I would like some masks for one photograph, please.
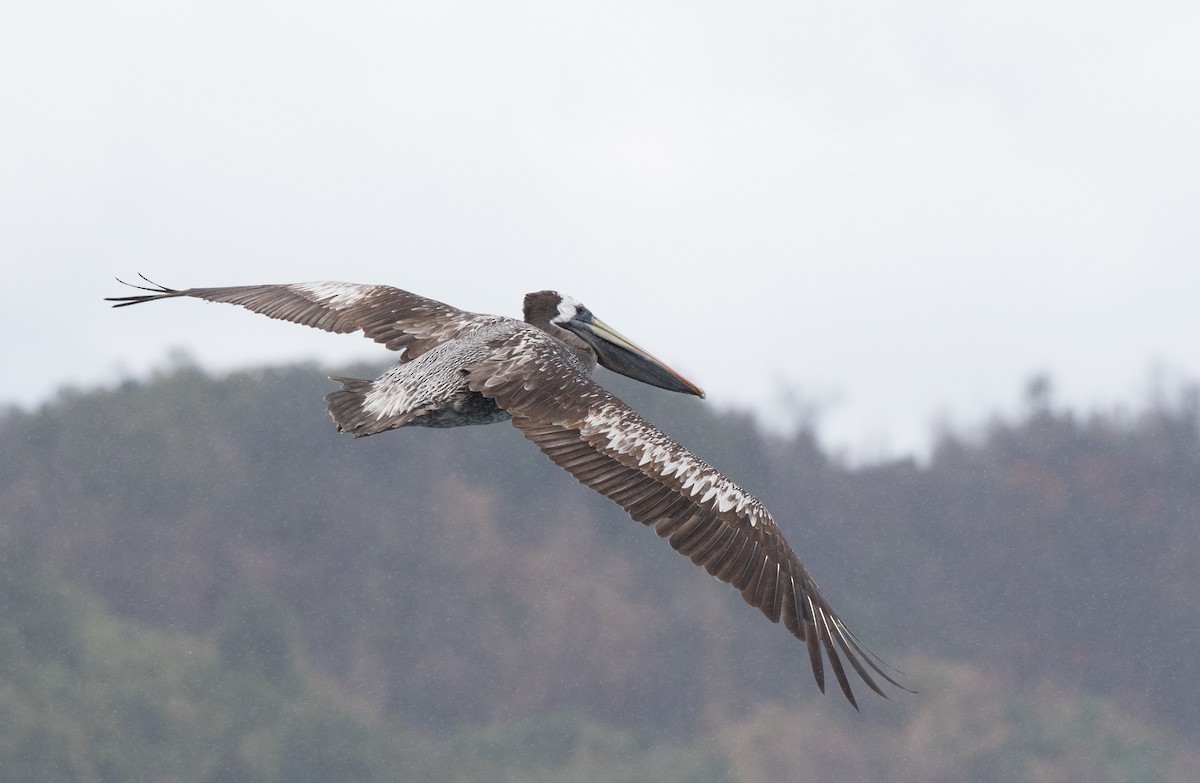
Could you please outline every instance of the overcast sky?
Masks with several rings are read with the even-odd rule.
[[[1185,379],[1200,378],[1200,8],[1196,2],[690,2],[43,2],[8,4],[0,34],[0,252],[4,270],[2,402],[33,406],[64,385],[94,386],[163,366],[170,348],[184,348],[205,366],[224,369],[269,361],[386,359],[386,351],[361,338],[329,335],[219,306],[179,300],[112,312],[99,299],[123,293],[112,277],[144,274],[173,287],[330,280],[392,284],[469,309],[517,316],[524,292],[552,287],[570,294],[708,390],[710,403],[778,413],[788,392],[823,405],[820,431],[827,445],[865,457],[923,449],[936,418],[970,426],[995,410],[1015,410],[1029,375],[1049,371],[1061,403],[1087,408],[1139,401],[1156,366]]]

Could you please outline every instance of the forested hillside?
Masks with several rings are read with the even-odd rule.
[[[1080,416],[1034,394],[1024,416],[944,435],[928,465],[902,461],[851,469],[823,452],[811,431],[769,435],[752,417],[603,377],[648,417],[764,500],[842,618],[919,692],[878,699],[859,686],[861,714],[813,685],[803,645],[598,495],[582,488],[507,424],[443,431],[407,430],[356,440],[337,434],[324,411],[325,371],[304,365],[214,377],[185,364],[116,389],[66,392],[37,411],[7,410],[0,426],[0,780],[336,781],[411,780],[613,781],[946,780],[1200,780],[1200,600],[1200,396],[1184,388],[1124,414]]]

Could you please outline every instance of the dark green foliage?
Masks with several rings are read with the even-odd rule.
[[[372,781],[374,765],[403,770],[405,764],[369,724],[338,705],[321,687],[298,679],[284,687],[257,667],[231,668],[213,646],[182,637],[169,638],[111,618],[93,602],[56,585],[45,572],[37,574],[26,596],[32,606],[53,609],[66,619],[53,639],[69,641],[74,653],[68,658],[48,656],[40,645],[4,646],[4,680],[0,688],[0,780],[22,782],[171,780],[208,781]],[[5,634],[26,630],[6,617]],[[251,653],[259,661],[263,650]]]
[[[296,645],[291,618],[282,606],[266,601],[252,594],[235,595],[229,597],[217,626],[215,639],[220,663],[224,669],[247,676],[261,678],[273,686],[285,686],[296,680],[296,666],[294,658]]]
[[[552,713],[536,719],[525,720],[463,733],[454,739],[454,759],[447,764],[454,770],[452,779],[523,783],[632,783],[650,780],[660,783],[723,783],[734,780],[727,768],[727,762],[716,748],[670,743],[652,743],[631,732],[602,726],[571,713]]]
[[[64,592],[48,573],[44,562],[37,554],[29,533],[4,530],[0,532],[0,616],[4,617],[0,629],[0,671],[28,657],[69,670],[77,668],[82,657],[82,642],[77,611]]]
[[[407,430],[354,441],[336,434],[323,409],[324,373],[308,366],[263,370],[215,379],[187,365],[111,391],[66,394],[35,412],[8,411],[0,426],[0,780],[358,781],[377,780],[775,780],[804,764],[830,779],[1022,779],[1048,769],[1114,780],[1186,779],[1200,749],[1176,740],[1200,722],[1193,684],[1200,681],[1200,411],[1194,391],[1157,400],[1139,415],[1080,417],[1054,409],[1048,386],[1031,388],[1027,413],[970,439],[947,433],[927,467],[906,460],[850,470],[822,453],[811,431],[768,436],[749,417],[618,381],[611,384],[645,414],[764,500],[836,608],[867,643],[906,670],[921,696],[863,700],[865,713],[852,716],[836,696],[817,697],[801,645],[600,497],[586,491],[505,424],[452,431]],[[911,753],[911,775],[895,775],[889,760]]]

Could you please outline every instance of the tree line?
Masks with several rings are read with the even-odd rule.
[[[577,743],[618,748],[612,764],[664,765],[693,780],[749,780],[761,757],[738,755],[773,705],[789,705],[854,747],[921,723],[928,709],[993,682],[1021,714],[1051,715],[1064,698],[1103,705],[1097,723],[1126,741],[1118,767],[1150,753],[1167,778],[1200,753],[1186,738],[1200,718],[1191,683],[1200,682],[1200,575],[1200,397],[1187,387],[1131,412],[1081,414],[1059,408],[1032,384],[1026,412],[968,433],[944,432],[927,463],[905,459],[851,468],[825,452],[812,428],[772,433],[751,416],[614,381],[610,384],[647,416],[764,501],[845,621],[922,694],[865,702],[863,716],[842,715],[835,696],[817,695],[801,645],[602,498],[581,487],[505,424],[448,431],[408,430],[357,440],[337,435],[324,413],[325,373],[305,364],[215,377],[184,363],[109,390],[66,391],[37,410],[8,410],[0,419],[1,659],[23,686],[7,696],[10,705],[44,702],[48,724],[77,737],[122,733],[83,720],[113,698],[142,746],[113,752],[112,770],[170,747],[181,779],[273,779],[306,748],[337,747],[325,779],[370,780],[378,769],[458,769],[464,779],[486,766],[491,741],[521,781],[541,775],[504,755],[530,725],[552,738],[559,726]],[[122,672],[148,696],[121,695],[94,655],[109,644]],[[212,717],[191,750],[152,734],[203,716]],[[568,752],[547,779],[603,774]],[[75,677],[94,710],[52,707]],[[1016,753],[1010,746],[972,779],[1000,778]],[[444,755],[447,735],[484,754]],[[78,779],[110,779],[89,755],[85,774]],[[914,773],[936,780],[941,768],[929,760]],[[702,740],[723,731],[724,752]],[[163,704],[190,704],[182,718]]]

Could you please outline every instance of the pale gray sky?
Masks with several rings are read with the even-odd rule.
[[[188,300],[111,312],[99,299],[122,291],[111,278],[140,272],[174,287],[331,279],[392,284],[469,309],[517,315],[523,293],[549,287],[570,293],[708,390],[711,404],[776,411],[785,388],[828,404],[820,430],[830,446],[867,456],[922,448],[938,415],[967,425],[998,409],[1013,409],[1025,378],[1042,369],[1054,375],[1060,401],[1086,407],[1139,399],[1153,366],[1200,379],[1200,8],[1196,2],[815,3],[151,2],[45,2],[9,4],[0,36],[0,257],[6,270],[0,403],[37,404],[65,384],[89,386],[161,366],[170,347],[184,347],[206,366],[225,368],[314,357],[330,362],[387,354],[373,345]]]

